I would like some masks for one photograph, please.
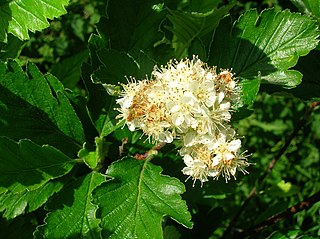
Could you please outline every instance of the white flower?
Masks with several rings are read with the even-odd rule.
[[[225,178],[226,182],[231,179],[231,175],[236,179],[235,175],[237,170],[239,170],[244,173],[248,173],[244,168],[250,165],[246,160],[246,156],[240,153],[241,143],[241,139],[233,139],[227,140],[227,135],[220,135],[220,137],[213,145],[213,151],[215,156],[212,158],[212,162],[211,167],[213,169],[217,172],[214,178],[218,178],[221,174]],[[233,135],[229,135],[229,137],[233,137]]]
[[[195,181],[198,180],[201,182],[201,186],[204,182],[208,181],[207,176],[208,178],[208,170],[207,165],[203,162],[199,160],[195,160],[189,155],[185,155],[184,157],[184,161],[186,165],[187,166],[183,168],[182,171],[185,175],[189,175],[189,177],[192,177],[193,181],[193,186],[195,185]]]
[[[194,55],[193,60],[185,59],[180,61],[174,60],[169,61],[166,66],[154,67],[151,79],[137,81],[132,78],[130,83],[123,85],[123,90],[116,102],[120,105],[118,118],[124,120],[131,131],[139,129],[153,142],[163,142],[170,143],[175,139],[180,140],[183,146],[179,152],[187,166],[181,171],[194,180],[198,180],[202,183],[207,181],[209,177],[217,178],[221,175],[229,181],[231,174],[234,178],[237,170],[247,173],[243,168],[249,165],[245,160],[246,156],[240,155],[241,140],[235,138],[235,132],[230,125],[232,106],[239,101],[239,88],[230,70],[222,70],[218,75],[215,67],[209,67]]]

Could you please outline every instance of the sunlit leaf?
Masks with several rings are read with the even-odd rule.
[[[39,31],[49,26],[49,23],[47,19],[52,19],[60,16],[66,13],[64,6],[68,4],[69,0],[57,0],[53,1],[45,0],[17,0],[15,1],[6,1],[0,5],[0,41],[6,41],[7,37],[7,33],[11,33],[16,36],[23,40],[29,39],[28,30],[33,31],[31,32]]]
[[[319,34],[315,21],[306,16],[302,16],[297,13],[291,13],[287,10],[281,12],[277,12],[272,9],[262,11],[260,15],[254,10],[246,11],[232,27],[229,19],[227,18],[221,23],[215,32],[210,54],[210,63],[221,68],[229,68],[240,77],[247,79],[254,79],[261,75],[261,82],[279,85],[289,88],[296,86],[301,82],[302,75],[298,71],[287,70],[296,64],[300,56],[304,56],[317,46]]]
[[[192,227],[191,216],[187,209],[186,203],[181,198],[180,194],[184,192],[184,186],[177,179],[166,176],[160,174],[162,170],[159,166],[155,166],[148,161],[139,161],[132,158],[127,158],[114,163],[108,168],[107,175],[113,177],[113,180],[106,182],[96,189],[93,196],[95,201],[99,206],[101,210],[101,216],[102,236],[105,238],[162,238],[162,230],[161,223],[164,216],[168,216],[187,227]]]
[[[100,231],[99,224],[100,220],[96,218],[96,213],[97,207],[91,203],[91,194],[93,190],[105,180],[105,177],[95,171],[83,177],[79,178],[71,184],[66,186],[48,206],[52,212],[48,213],[45,219],[45,224],[37,228],[35,234],[36,238],[72,238],[70,237],[79,238],[100,238]]]

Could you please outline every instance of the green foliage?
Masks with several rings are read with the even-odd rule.
[[[256,10],[248,11],[238,19],[235,25],[231,26],[230,19],[226,18],[215,32],[209,62],[222,68],[231,68],[239,77],[247,79],[254,79],[261,75],[262,83],[266,83],[279,85],[291,88],[301,83],[302,74],[297,71],[288,69],[295,66],[300,56],[304,56],[317,46],[318,42],[318,32],[316,23],[309,18],[296,13],[290,13],[288,10],[280,12],[271,9],[263,11],[259,16]],[[227,30],[231,34],[224,34]]]
[[[63,188],[63,183],[59,181],[54,181],[52,182],[50,181],[45,184],[33,190],[26,189],[26,190],[18,192],[8,191],[0,195],[0,200],[1,204],[0,211],[6,211],[3,213],[3,217],[10,219],[14,218],[19,215],[23,214],[26,212],[30,212],[34,211],[47,202],[48,198],[58,191]]]
[[[320,3],[319,1],[307,0],[291,0],[294,5],[299,8],[300,11],[306,14],[314,16],[318,21],[319,23],[320,21]]]
[[[234,5],[234,3],[231,3],[218,9],[211,9],[207,13],[192,12],[192,13],[170,10],[169,11],[170,15],[168,17],[173,25],[172,31],[176,38],[173,42],[173,45],[175,49],[175,54],[177,58],[181,58],[185,56],[185,52],[189,47],[191,43],[195,38],[199,38],[201,42],[205,41],[208,34],[213,32],[218,25],[220,21],[230,10]]]
[[[163,238],[167,239],[190,238],[220,238],[254,186],[258,191],[240,216],[227,238],[238,238],[238,234],[320,191],[319,149],[320,141],[320,117],[318,108],[308,117],[303,114],[313,100],[320,99],[319,64],[319,1],[303,0],[279,1],[275,0],[253,1],[191,0],[182,1],[138,0],[101,1],[97,0],[56,0],[0,0],[0,238]],[[248,152],[250,164],[249,175],[237,174],[237,180],[231,180],[227,185],[223,179],[207,182],[201,187],[181,173],[184,163],[177,153],[181,146],[177,141],[158,150],[141,132],[132,132],[116,118],[118,113],[116,102],[122,83],[149,78],[154,67],[163,65],[173,58],[180,59],[196,55],[210,67],[216,66],[218,72],[229,68],[235,76],[241,89],[240,102],[232,110],[232,123]],[[310,207],[247,238],[319,238],[320,202]],[[263,181],[259,180],[300,120],[305,117],[304,128],[296,134],[289,146]]]
[[[3,188],[12,192],[18,193],[24,190],[34,190],[42,186],[50,180],[67,174],[72,168],[75,162],[62,153],[54,148],[49,146],[43,146],[41,147],[29,140],[22,140],[17,143],[5,137],[1,137],[0,140],[1,144],[0,145],[1,158],[0,165],[1,183],[0,188],[1,192]],[[29,177],[31,173],[32,177]]]
[[[96,214],[97,207],[91,203],[91,194],[93,190],[105,180],[104,176],[96,172],[92,172],[83,177],[78,178],[77,180],[67,186],[48,204],[48,208],[55,211],[48,213],[48,214],[44,221],[46,224],[39,227],[35,233],[35,238],[58,238],[79,236],[89,238],[100,238],[99,233],[99,224],[100,220],[96,218],[95,214]],[[57,203],[57,198],[62,204]],[[67,206],[66,204],[61,202],[67,202]],[[63,201],[59,198],[65,199]]]
[[[151,164],[149,160],[139,161],[131,158],[127,158],[113,164],[108,169],[107,174],[114,179],[107,182],[95,190],[94,198],[101,210],[102,225],[103,229],[102,234],[103,238],[162,238],[161,220],[163,216],[167,215],[189,228],[193,226],[190,221],[191,216],[187,209],[185,202],[181,200],[180,194],[185,191],[184,186],[176,179],[161,175],[161,169]]]
[[[51,70],[51,74],[52,74],[58,78],[63,84],[66,88],[73,89],[75,88],[80,80],[81,71],[80,73],[80,71],[82,63],[86,61],[88,58],[88,52],[89,51],[85,50],[54,65],[53,66]]]
[[[29,39],[28,30],[33,31],[39,31],[49,26],[47,18],[52,19],[66,13],[64,6],[70,1],[66,0],[58,0],[54,1],[42,0],[29,0],[11,1],[7,1],[1,2],[0,9],[0,41],[7,41],[7,33],[10,33],[18,37],[22,40]]]
[[[1,116],[0,127],[2,135],[18,140],[24,138],[28,138],[40,144],[49,144],[54,146],[69,154],[74,154],[84,141],[84,135],[81,123],[69,101],[62,85],[56,78],[51,75],[43,76],[34,64],[29,63],[25,74],[16,61],[9,61],[6,63],[0,63],[0,89],[1,107],[2,111]]]

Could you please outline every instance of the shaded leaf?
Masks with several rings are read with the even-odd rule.
[[[16,36],[23,40],[29,39],[28,30],[33,31],[31,32],[39,31],[49,26],[47,19],[52,19],[60,16],[66,13],[64,6],[68,4],[69,0],[57,0],[53,1],[45,0],[21,0],[17,1],[8,1],[0,6],[0,41],[6,41],[7,37],[7,33],[11,33]]]
[[[109,48],[129,52],[129,50],[133,50],[137,52],[141,50],[147,49],[160,39],[161,39],[163,34],[159,30],[159,26],[161,22],[166,16],[166,12],[156,7],[163,1],[153,0],[148,1],[140,0],[135,1],[127,0],[120,0],[118,1],[109,1],[107,9],[108,19],[103,25],[98,26],[99,33],[105,36],[109,39]]]
[[[63,187],[63,183],[59,181],[51,182],[49,182],[42,186],[34,190],[26,190],[16,193],[12,192],[8,192],[0,195],[0,211],[6,211],[3,213],[3,217],[10,219],[14,218],[26,212],[31,212],[37,209],[43,205],[55,192],[59,191]]]
[[[276,183],[278,184],[272,186],[272,187],[268,189],[268,194],[273,196],[280,197],[286,197],[297,194],[299,191],[299,187],[290,183],[291,182],[286,182],[283,180],[279,181],[281,182]]]
[[[48,205],[49,209],[54,211],[48,213],[45,219],[45,224],[37,228],[35,234],[35,238],[84,238],[100,238],[100,233],[99,224],[100,220],[96,218],[95,214],[96,214],[97,207],[91,203],[91,194],[93,190],[105,180],[105,177],[96,172],[91,172],[91,173],[78,179],[64,188]]]
[[[8,59],[13,59],[18,57],[23,47],[23,41],[22,41],[16,37],[12,36],[14,35],[9,35],[8,38],[8,42],[6,43],[1,43],[0,41],[0,60],[5,61]]]
[[[272,9],[264,10],[259,16],[256,10],[250,10],[240,17],[233,27],[231,26],[230,19],[226,18],[219,26],[215,32],[210,54],[210,63],[219,67],[232,69],[238,76],[247,79],[255,79],[261,74],[262,83],[276,84],[290,88],[300,83],[302,75],[298,72],[294,71],[287,71],[296,64],[300,56],[304,56],[317,46],[319,33],[315,21],[308,17],[295,13],[291,13],[287,10],[281,12],[277,12]]]
[[[19,217],[13,220],[8,221],[2,218],[0,218],[0,238],[13,239],[18,239],[16,238],[23,239],[28,239],[33,238],[33,233],[36,227],[34,223],[36,220],[34,216],[30,215],[26,215],[23,217]]]
[[[91,66],[87,64],[84,64],[82,70],[84,82],[88,91],[88,101],[87,106],[91,116],[91,118],[97,130],[101,136],[106,136],[122,126],[122,124],[118,124],[118,120],[114,119],[118,113],[115,109],[116,107],[115,97],[109,95],[104,87],[100,84],[95,84],[91,81],[90,76],[92,74],[93,70]]]
[[[221,0],[191,0],[190,3],[189,8],[188,6],[188,11],[192,12],[205,13],[210,11],[214,8],[218,8],[216,7],[223,1]]]
[[[74,89],[77,84],[80,80],[81,70],[81,66],[83,62],[87,60],[89,56],[88,54],[88,50],[85,50],[81,52],[54,65],[51,70],[51,74],[52,74],[58,78],[63,84],[66,88]]]
[[[169,225],[164,228],[163,234],[163,238],[166,239],[180,239],[181,237],[181,233],[173,226]]]
[[[21,192],[25,190],[35,190],[47,183],[49,180],[60,177],[68,173],[73,167],[76,162],[56,149],[50,146],[40,146],[29,140],[21,140],[17,143],[5,137],[0,137],[0,188],[5,188],[14,193],[17,192]]]
[[[79,119],[65,94],[63,85],[52,75],[43,76],[34,64],[28,64],[25,74],[19,65],[14,61],[10,61],[6,64],[0,62],[0,106],[1,110],[0,121],[0,134],[16,140],[23,138],[28,138],[39,144],[49,144],[56,147],[71,156],[80,149],[85,138],[82,125]]]
[[[315,50],[311,52],[307,56],[300,59],[296,67],[295,68],[300,71],[303,75],[303,79],[301,84],[294,89],[293,89],[289,92],[292,93],[296,96],[305,99],[320,98],[320,78],[318,77],[320,74],[320,51]]]
[[[102,17],[97,26],[99,35],[92,35],[89,40],[90,54],[93,66],[96,67],[97,60],[101,61],[105,69],[101,68],[101,74],[96,74],[94,80],[96,82],[100,81],[106,83],[110,83],[119,81],[121,82],[125,81],[123,75],[134,76],[140,78],[151,73],[155,64],[165,64],[171,56],[172,50],[169,41],[165,38],[161,28],[161,24],[165,19],[167,12],[163,7],[163,2],[156,0],[145,1],[141,0],[133,2],[129,0],[121,0],[116,2],[110,1],[107,8],[108,18]],[[125,61],[128,65],[128,69],[124,63]],[[118,62],[119,60],[121,64],[114,64]],[[125,9],[121,6],[127,6]],[[105,79],[104,75],[109,79]],[[103,74],[106,70],[106,75]]]
[[[137,65],[131,57],[127,54],[123,53],[113,50],[102,49],[96,53],[100,60],[103,65],[97,71],[96,70],[92,76],[93,82],[97,83],[118,84],[118,82],[123,82],[123,83],[127,82],[126,76],[128,77],[137,75],[138,70],[139,70]]]
[[[95,190],[93,196],[94,200],[99,206],[101,210],[101,218],[102,234],[103,238],[162,238],[162,228],[161,223],[163,216],[168,216],[187,227],[192,228],[191,216],[187,209],[186,203],[181,198],[180,194],[185,191],[184,185],[176,179],[161,175],[161,168],[152,164],[147,160],[143,161],[139,161],[132,158],[127,158],[120,161],[115,162],[108,168],[107,175],[113,177],[114,179],[103,184]]]
[[[229,10],[236,4],[232,3],[221,7],[218,9],[214,9],[214,4],[208,13],[199,13],[195,12],[189,13],[176,10],[169,10],[170,14],[168,17],[173,25],[172,31],[175,35],[177,39],[173,43],[176,51],[175,55],[179,58],[184,57],[184,51],[189,47],[191,43],[195,38],[199,38],[203,37],[214,30],[218,25],[220,21],[229,11]]]

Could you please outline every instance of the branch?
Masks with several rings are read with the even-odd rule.
[[[266,177],[272,170],[274,167],[276,163],[280,158],[286,151],[288,147],[291,143],[293,139],[297,136],[298,132],[305,126],[313,110],[319,105],[320,105],[320,102],[316,101],[316,102],[311,103],[309,107],[306,111],[302,119],[300,119],[291,135],[287,138],[284,145],[279,151],[272,161],[270,163],[264,174],[260,176],[258,180],[257,179],[258,184],[262,183]],[[242,213],[246,208],[251,200],[253,198],[257,191],[257,186],[254,186],[250,192],[246,199],[236,214],[231,221],[229,225],[225,231],[222,237],[222,239],[223,239],[227,238],[230,233],[232,228],[234,228],[239,218]]]
[[[236,236],[240,239],[249,236],[251,236],[274,224],[283,219],[288,218],[292,216],[296,213],[309,208],[311,207],[320,200],[320,191],[319,191],[312,196],[303,201],[302,201],[295,205],[289,208],[282,212],[277,214],[270,217],[266,220],[250,228],[243,232]]]

